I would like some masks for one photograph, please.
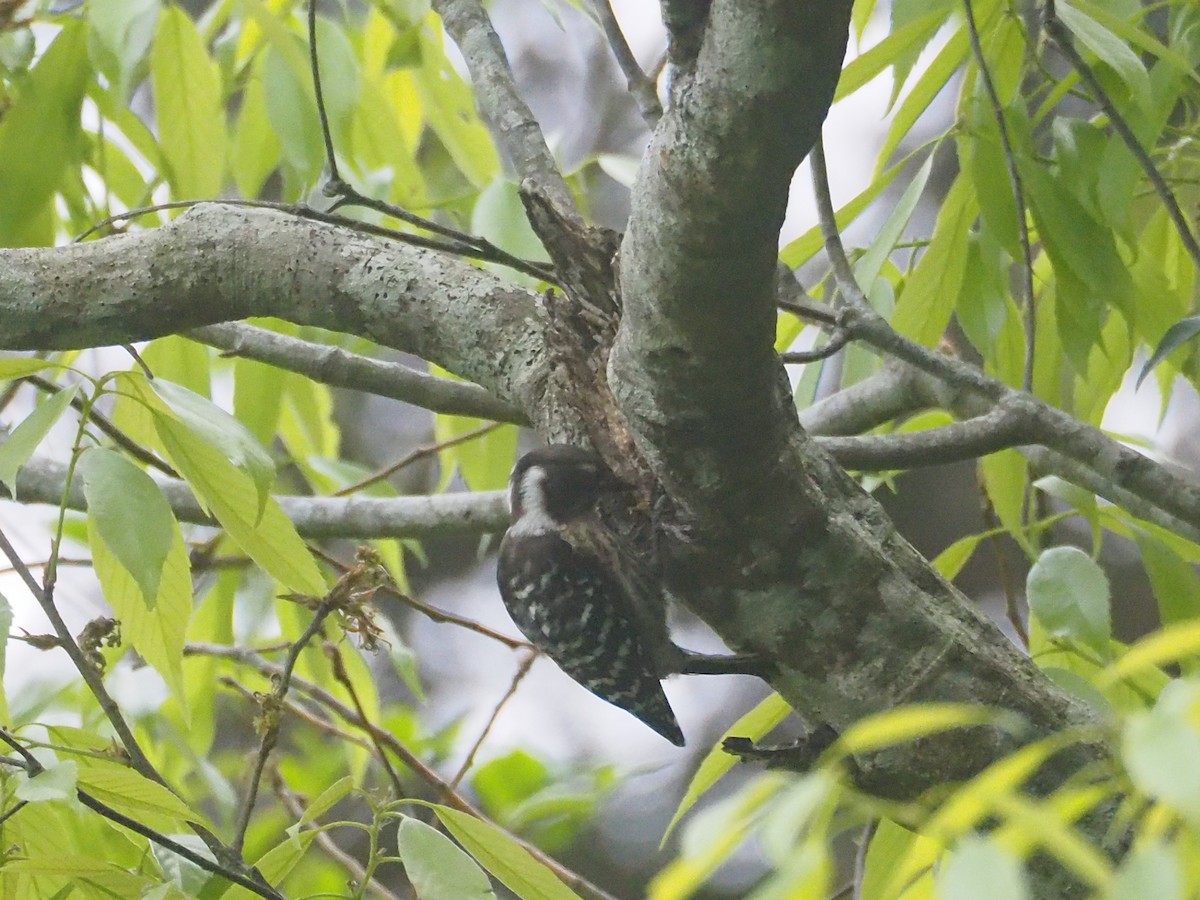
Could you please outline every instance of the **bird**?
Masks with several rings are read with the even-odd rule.
[[[594,452],[566,444],[554,444],[525,453],[517,462],[509,479],[512,522],[500,543],[497,577],[501,597],[518,630],[573,680],[602,699],[626,711],[676,746],[684,746],[685,738],[660,682],[664,674],[655,654],[658,637],[636,605],[638,586],[619,563],[596,515],[596,504],[607,492],[624,490],[624,486]],[[663,612],[662,633],[667,629]]]

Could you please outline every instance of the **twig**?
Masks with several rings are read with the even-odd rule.
[[[535,650],[526,654],[520,661],[509,687],[493,709],[489,719],[469,750],[462,764],[450,782],[451,787],[457,788],[460,783],[472,766],[479,750],[489,734],[504,707],[515,694],[522,680],[526,677],[539,653]]]
[[[523,425],[529,421],[519,409],[474,384],[429,375],[399,364],[385,362],[354,354],[339,347],[304,340],[243,323],[225,323],[193,329],[185,336],[225,351],[223,355],[252,359],[303,375],[324,384],[362,391],[412,404],[435,412],[468,416]]]
[[[1200,271],[1200,246],[1188,222],[1173,193],[1146,150],[1142,146],[1126,121],[1114,104],[1091,68],[1077,51],[1069,32],[1057,15],[1054,0],[1047,0],[1044,10],[1044,25],[1047,32],[1090,90],[1094,99],[1105,113],[1114,129],[1137,160],[1161,200],[1196,268]]]
[[[329,169],[331,182],[339,185],[342,181],[337,166],[336,157],[323,94],[320,72],[316,25],[316,0],[307,0],[307,20],[309,51],[309,59],[316,107],[325,148],[327,165]]]
[[[663,113],[657,90],[656,79],[651,79],[640,67],[625,37],[609,0],[592,0],[592,5],[604,31],[607,41],[620,68],[626,79],[628,91],[635,101],[643,119],[652,130],[656,126]]]
[[[307,628],[292,645],[278,674],[275,688],[269,700],[263,700],[264,728],[254,766],[242,805],[238,815],[232,847],[240,854],[243,846],[267,758],[277,742],[281,723],[280,705],[285,698],[290,687],[293,670],[302,650],[321,628],[326,617],[336,609],[337,602],[332,592],[319,603]]]
[[[439,442],[419,447],[411,451],[395,463],[361,481],[342,488],[332,494],[332,496],[347,496],[386,479],[410,465],[422,459],[435,455],[441,451],[470,441],[483,436],[499,428],[499,423],[490,423]]]
[[[369,721],[365,709],[349,676],[340,652],[337,647],[327,643],[324,648],[325,654],[330,661],[335,680],[346,690],[350,697],[360,721]],[[395,798],[399,799],[405,797],[405,790],[400,778],[378,738],[373,732],[368,731],[368,736],[376,752],[377,757],[384,768],[392,784]]]
[[[1036,312],[1033,279],[1033,258],[1027,222],[1023,183],[1018,168],[1002,105],[984,56],[973,10],[973,0],[963,0],[965,18],[970,42],[997,126],[1015,206],[1019,239],[1022,255],[1022,285],[1024,296],[1025,354],[1021,387],[1024,391],[1032,393],[1033,385],[1034,357],[1036,342]]]
[[[824,346],[806,351],[792,351],[781,353],[780,358],[784,364],[804,364],[827,359],[841,350],[851,339],[850,332],[843,330],[836,330]]]

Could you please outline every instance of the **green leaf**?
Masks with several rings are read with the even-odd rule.
[[[326,812],[348,795],[354,788],[354,777],[347,775],[337,780],[307,805],[299,821],[286,830],[295,837],[304,825],[315,822]]]
[[[529,223],[515,183],[498,176],[480,193],[472,214],[471,231],[490,240],[507,251],[522,258],[546,260],[548,256]]]
[[[115,93],[123,100],[128,100],[136,77],[141,70],[155,33],[160,7],[158,0],[91,0],[85,7],[89,29],[88,46],[91,59],[97,70],[104,74]]]
[[[1200,685],[1193,681],[1173,681],[1164,688],[1152,710],[1131,716],[1126,722],[1122,738],[1122,754],[1131,779],[1139,789],[1187,817],[1194,827],[1200,823],[1200,768],[1194,764],[1200,757],[1200,728],[1197,724],[1195,711],[1200,707]]]
[[[442,143],[460,171],[475,187],[482,188],[488,184],[499,170],[499,162],[489,133],[476,114],[472,92],[447,58],[442,45],[441,34],[422,29],[420,36],[421,66],[411,72],[422,108],[426,110],[426,121]]]
[[[895,30],[880,42],[849,62],[843,69],[838,82],[834,102],[850,95],[869,82],[894,63],[898,57],[924,48],[930,38],[947,18],[949,10],[941,9],[906,24]]]
[[[257,60],[244,90],[234,129],[231,156],[232,173],[239,192],[246,197],[257,197],[266,180],[279,164],[281,156],[280,143],[270,123],[270,113],[262,77],[264,55]]]
[[[1141,107],[1150,103],[1150,83],[1148,74],[1141,60],[1125,41],[1119,38],[1103,25],[1082,11],[1075,8],[1067,2],[1055,6],[1056,14],[1073,34],[1094,54],[1103,62],[1114,70],[1128,89],[1133,100]]]
[[[1193,566],[1183,559],[1168,546],[1148,532],[1138,528],[1133,534],[1138,547],[1157,602],[1161,622],[1165,625],[1200,618],[1200,577]]]
[[[220,191],[224,178],[227,137],[219,74],[190,18],[182,8],[169,4],[162,12],[151,55],[151,69],[160,145],[168,167],[168,180],[175,198],[214,198]]]
[[[182,672],[182,659],[187,627],[192,611],[192,585],[188,555],[178,526],[172,516],[165,532],[169,543],[155,594],[148,598],[126,566],[118,560],[97,530],[96,519],[89,515],[89,544],[92,550],[93,566],[105,597],[122,626],[122,635],[163,678],[173,694],[186,709]],[[143,526],[129,536],[136,539]]]
[[[1003,450],[980,459],[978,465],[985,490],[999,521],[1010,535],[1028,552],[1032,551],[1024,527],[1022,516],[1027,476],[1027,465],[1025,459],[1016,450]]]
[[[963,251],[970,228],[978,212],[978,203],[969,180],[961,176],[955,180],[942,205],[931,241],[899,296],[892,324],[897,331],[927,346],[935,345],[942,337],[959,294],[965,270],[966,255]]]
[[[947,580],[953,580],[970,559],[979,543],[985,535],[975,534],[958,539],[939,554],[930,564]]]
[[[0,379],[5,380],[22,377],[38,372],[56,365],[54,362],[33,357],[0,357]]]
[[[880,822],[871,838],[866,854],[859,900],[891,900],[899,895],[888,887],[893,883],[900,867],[906,860],[935,859],[941,852],[941,845],[884,817]],[[929,884],[932,879],[931,867],[911,885],[911,890],[904,896],[923,897],[932,896]]]
[[[77,161],[80,150],[80,112],[83,95],[91,73],[86,48],[86,30],[83,22],[66,19],[66,23],[22,85],[20,93],[0,119],[0,248],[50,244],[53,240],[53,230],[45,227],[52,209],[55,194],[70,165]]]
[[[727,730],[701,763],[665,830],[660,846],[664,845],[674,828],[696,801],[738,762],[738,758],[724,751],[722,744],[726,737],[744,737],[756,742],[780,724],[792,711],[791,706],[778,694],[772,693],[753,709],[741,717]]]
[[[275,500],[269,496],[262,507],[254,498],[256,491],[249,477],[240,469],[230,464],[226,456],[176,420],[162,414],[154,416],[156,429],[173,463],[238,546],[289,590],[316,596],[324,594],[324,579],[300,537]]]
[[[1171,326],[1164,335],[1156,348],[1141,370],[1136,383],[1138,387],[1154,368],[1160,364],[1169,354],[1200,334],[1200,316],[1189,316],[1178,321]]]
[[[1088,555],[1073,547],[1054,547],[1043,552],[1028,574],[1026,588],[1030,610],[1050,636],[1075,639],[1088,646],[1103,658],[1108,658],[1111,632],[1109,585],[1103,571]]]
[[[502,883],[524,900],[570,900],[578,897],[543,864],[537,860],[525,849],[492,825],[466,813],[437,804],[428,804],[451,835],[486,869]]]
[[[1138,641],[1117,661],[1106,668],[1098,682],[1100,687],[1106,687],[1124,679],[1138,675],[1147,669],[1164,666],[1200,653],[1200,622],[1193,620],[1165,627]]]
[[[864,293],[870,296],[874,289],[874,285],[886,260],[890,257],[915,211],[923,193],[932,168],[934,152],[930,152],[922,166],[915,174],[869,247],[856,263],[854,269],[857,281]]]
[[[414,891],[420,900],[471,900],[475,898],[495,898],[491,882],[472,858],[438,830],[416,819],[406,816],[401,819],[397,835],[398,852]]]
[[[263,512],[275,474],[273,460],[249,429],[237,419],[205,398],[179,385],[157,378],[149,383],[155,394],[164,401],[177,418],[201,439],[221,452],[227,460],[248,476],[254,485],[259,517]]]
[[[968,704],[946,703],[921,703],[903,706],[872,715],[855,723],[842,734],[836,746],[845,754],[850,755],[868,753],[954,729],[982,725],[1003,725],[1003,715],[993,708]]]
[[[302,80],[282,51],[274,44],[265,51],[262,66],[262,81],[268,120],[278,141],[282,157],[295,172],[302,183],[308,186],[316,181],[324,163],[324,148],[313,95],[308,81]]]
[[[30,802],[36,802],[52,800],[65,800],[74,798],[78,779],[78,764],[73,760],[64,760],[47,768],[37,775],[18,783],[14,792],[17,798]]]
[[[78,786],[102,802],[150,827],[169,832],[183,829],[186,822],[194,822],[212,828],[211,824],[169,789],[125,766],[112,763],[80,764]]]
[[[0,446],[0,483],[8,486],[15,496],[17,470],[29,460],[35,450],[78,393],[78,384],[62,389],[35,408],[33,412],[17,426]]]
[[[82,455],[78,466],[82,475],[89,516],[96,533],[119,562],[136,580],[148,609],[154,609],[163,567],[177,531],[177,526],[172,511],[155,482],[141,469],[117,452],[100,448],[91,448]]]
[[[985,885],[988,900],[1024,900],[1029,894],[1022,868],[1018,860],[994,840],[973,835],[959,842],[958,846],[938,872],[936,881],[938,900],[976,900],[980,895],[981,886]]]

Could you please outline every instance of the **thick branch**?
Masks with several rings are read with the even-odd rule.
[[[546,372],[537,295],[450,256],[271,211],[204,204],[161,228],[66,247],[5,250],[0,260],[0,349],[73,349],[136,341],[253,316],[272,316],[363,336],[434,362],[477,384],[509,404],[534,410],[541,404]]]

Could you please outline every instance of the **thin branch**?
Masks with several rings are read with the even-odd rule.
[[[346,669],[344,661],[337,647],[327,643],[324,648],[327,657],[330,661],[335,680],[346,690],[361,721],[368,721],[368,717],[364,706]],[[378,758],[392,785],[395,798],[400,799],[404,797],[406,792],[399,776],[377,736],[368,730],[368,735]]]
[[[462,415],[526,425],[528,420],[518,408],[495,397],[477,385],[429,375],[399,364],[385,362],[354,354],[339,347],[304,340],[243,323],[225,323],[194,329],[185,336],[223,350],[225,355],[252,359],[303,375],[324,384],[366,392],[398,400],[439,413]]]
[[[529,672],[538,655],[538,651],[534,650],[525,655],[520,661],[509,687],[493,709],[489,719],[469,750],[462,764],[450,782],[451,787],[457,788],[460,783],[472,766],[479,750],[489,734],[503,709],[515,694],[521,683]]]
[[[1151,158],[1106,92],[1092,69],[1077,51],[1068,29],[1057,16],[1054,0],[1047,0],[1044,10],[1044,25],[1047,32],[1086,85],[1121,139],[1137,160],[1161,200],[1196,268],[1200,271],[1200,247],[1188,221],[1173,193]]]
[[[442,494],[433,496],[375,497],[308,497],[277,494],[274,498],[302,536],[314,539],[338,537],[356,539],[425,537],[439,535],[496,533],[504,530],[509,523],[507,490]],[[21,468],[14,494],[23,502],[57,504],[62,500],[67,474],[64,464],[36,457]],[[214,526],[218,524],[200,504],[188,486],[180,481],[161,479],[158,485],[177,519],[183,522]],[[82,511],[88,509],[81,480],[75,477],[66,496],[67,508]]]
[[[663,113],[657,90],[656,80],[649,77],[641,68],[628,43],[612,8],[610,0],[592,0],[592,5],[603,29],[608,43],[619,66],[626,79],[627,89],[635,101],[643,119],[651,130],[655,128]]]
[[[332,496],[348,496],[386,479],[398,472],[422,459],[437,455],[441,451],[469,442],[490,433],[499,427],[499,423],[490,423],[433,444],[424,445],[413,450],[396,462],[360,481],[342,488],[335,492]]]
[[[784,364],[805,364],[826,359],[834,355],[849,343],[852,337],[848,331],[840,330],[835,331],[825,345],[808,351],[792,351],[781,353],[780,358]]]
[[[528,182],[551,203],[559,219],[579,225],[584,224],[566,183],[551,153],[538,123],[519,92],[502,45],[480,0],[433,0],[433,7],[442,19],[445,28],[460,49],[471,76],[476,100],[482,112],[492,123],[522,182]]]
[[[1024,296],[1025,353],[1021,389],[1031,393],[1033,388],[1034,357],[1036,342],[1036,313],[1033,277],[1033,258],[1027,220],[1023,183],[1018,168],[1002,105],[983,52],[973,9],[973,0],[963,0],[965,18],[970,42],[999,132],[1008,177],[1015,204],[1019,239],[1022,255],[1022,285]]]

